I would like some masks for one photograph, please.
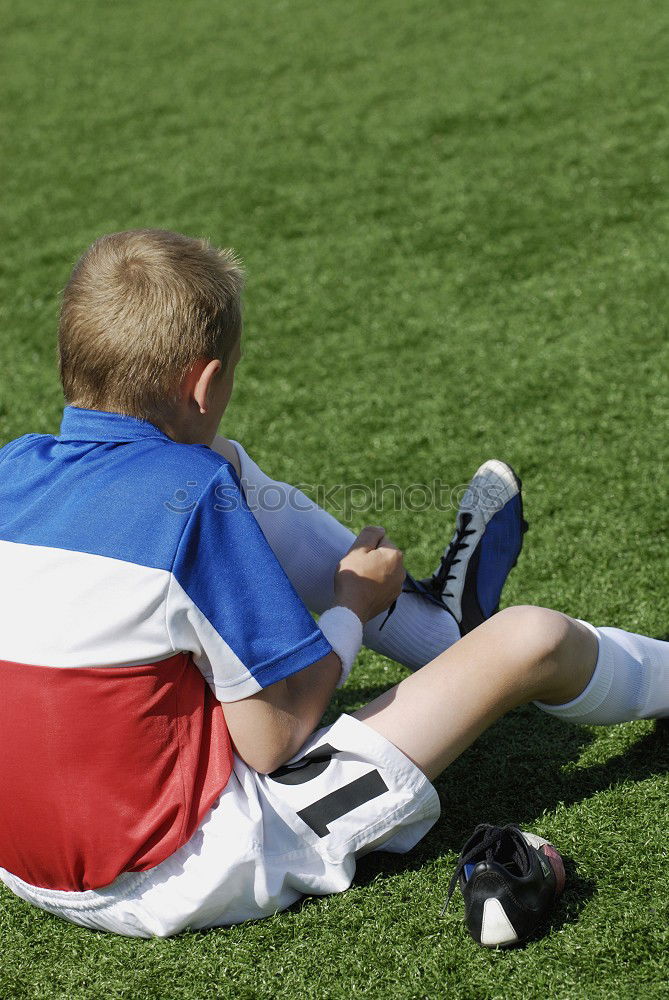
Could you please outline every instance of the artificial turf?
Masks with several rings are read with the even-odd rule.
[[[309,484],[463,484],[482,459],[495,455],[513,463],[523,478],[531,533],[503,600],[550,605],[595,622],[667,637],[667,427],[669,203],[669,7],[653,0],[499,0],[370,0],[363,4],[298,0],[170,4],[151,0],[2,2],[2,192],[0,440],[58,429],[62,400],[54,362],[58,295],[78,254],[101,232],[141,226],[172,228],[236,247],[248,267],[245,358],[223,428],[277,477]],[[364,858],[351,892],[309,902],[264,922],[153,942],[114,938],[69,926],[0,891],[0,997],[135,998],[265,997],[634,998],[669,997],[668,744],[648,721],[607,730],[570,728],[527,707],[500,722],[438,780],[443,819],[411,856]],[[478,948],[464,933],[458,897],[443,920],[438,916],[459,847],[475,822],[517,822],[552,839],[570,859],[568,887],[547,934],[519,951],[491,952]],[[356,528],[380,520],[404,549],[411,570],[429,572],[450,531],[454,512],[414,503],[358,509],[362,490],[327,501]],[[336,706],[350,710],[402,676],[403,669],[366,651]]]

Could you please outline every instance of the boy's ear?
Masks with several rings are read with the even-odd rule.
[[[217,359],[210,360],[198,359],[191,367],[182,380],[180,393],[182,401],[188,405],[194,400],[201,414],[205,414],[209,407],[212,382],[222,367],[221,361]]]

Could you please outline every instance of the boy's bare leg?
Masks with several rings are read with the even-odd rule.
[[[572,701],[583,691],[592,677],[598,655],[598,639],[587,627],[561,613],[534,607],[513,607],[500,612],[421,669],[355,713],[355,717],[377,731],[402,751],[430,778],[434,778],[454,760],[490,725],[512,708],[534,700],[557,705]]]

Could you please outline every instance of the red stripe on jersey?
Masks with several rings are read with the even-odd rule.
[[[29,883],[46,888],[79,891],[109,885],[121,872],[146,870],[157,865],[190,839],[202,818],[227,783],[232,767],[232,750],[222,708],[187,653],[181,653],[156,663],[108,668],[57,668],[0,661],[0,799],[4,804],[0,828],[0,866]]]

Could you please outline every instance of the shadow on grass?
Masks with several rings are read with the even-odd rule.
[[[545,811],[553,811],[558,804],[572,805],[623,781],[644,779],[669,772],[669,720],[655,721],[653,730],[636,739],[623,752],[590,766],[571,767],[596,740],[592,730],[562,722],[532,706],[525,706],[509,713],[488,730],[434,782],[442,801],[442,816],[435,829],[443,849],[458,850],[477,822],[524,824],[533,822]],[[381,693],[380,689],[363,693],[370,699]],[[340,711],[353,710],[345,705],[341,699]],[[433,831],[426,841],[435,839]]]
[[[563,856],[566,878],[564,891],[546,923],[526,943],[542,938],[551,933],[558,931],[566,925],[576,923],[582,910],[588,901],[596,893],[596,884],[593,880],[582,877],[578,872],[577,866],[571,858]]]

